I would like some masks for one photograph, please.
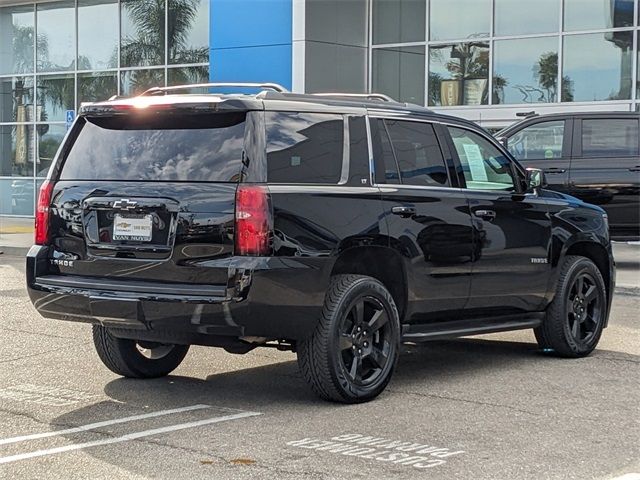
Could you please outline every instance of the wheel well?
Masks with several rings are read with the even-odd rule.
[[[597,243],[583,242],[579,242],[570,246],[565,255],[577,255],[586,257],[593,261],[598,268],[605,282],[608,291],[611,287],[609,256],[605,248]]]
[[[402,257],[392,249],[381,247],[355,247],[342,252],[334,265],[331,275],[344,274],[355,274],[366,275],[377,279],[388,289],[393,298],[399,313],[401,321],[406,311],[407,300],[406,275]]]

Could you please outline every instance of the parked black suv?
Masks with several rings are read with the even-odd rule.
[[[608,214],[611,237],[615,240],[640,240],[640,115],[636,112],[600,112],[596,113],[568,113],[537,116],[533,115],[495,134],[523,166],[543,169],[551,189],[569,194],[587,202],[603,207]]]
[[[383,96],[292,95],[271,84],[257,95],[176,94],[175,88],[154,89],[141,97],[85,105],[65,141],[38,198],[35,244],[26,258],[29,295],[37,310],[46,317],[92,323],[96,351],[107,367],[123,376],[145,378],[166,375],[179,365],[191,344],[218,346],[234,353],[245,353],[260,345],[297,351],[301,371],[315,392],[325,399],[355,403],[376,397],[389,382],[398,356],[399,344],[532,327],[541,347],[565,357],[581,357],[593,351],[607,322],[614,283],[614,268],[605,213],[598,207],[540,188],[542,172],[524,170],[489,134],[470,122],[433,113],[425,108],[388,101]]]

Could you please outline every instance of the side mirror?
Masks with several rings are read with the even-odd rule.
[[[533,168],[526,168],[526,176],[527,190],[535,193],[546,185],[543,172],[541,169]]]

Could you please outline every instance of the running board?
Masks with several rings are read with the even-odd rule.
[[[522,315],[513,315],[497,317],[469,319],[422,324],[405,325],[402,337],[402,342],[421,342],[459,337],[533,328],[537,327],[541,324],[545,315],[544,311]]]

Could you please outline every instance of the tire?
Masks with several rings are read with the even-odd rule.
[[[587,356],[596,348],[602,333],[606,319],[607,311],[607,297],[605,284],[601,273],[597,267],[590,259],[580,256],[567,256],[560,268],[560,272],[554,299],[548,307],[542,324],[533,331],[540,347],[544,350],[550,350],[558,356],[570,358],[575,358]]]
[[[189,345],[182,345],[164,344],[119,338],[110,333],[109,329],[100,325],[93,325],[93,338],[95,347],[99,357],[106,367],[118,375],[131,378],[155,378],[165,376],[178,367],[185,357],[189,349]]]
[[[359,275],[340,275],[332,277],[320,319],[313,335],[297,344],[298,362],[302,375],[316,394],[326,400],[344,403],[359,403],[373,399],[382,392],[390,381],[398,359],[400,338],[399,315],[392,296],[381,282],[371,277]]]

